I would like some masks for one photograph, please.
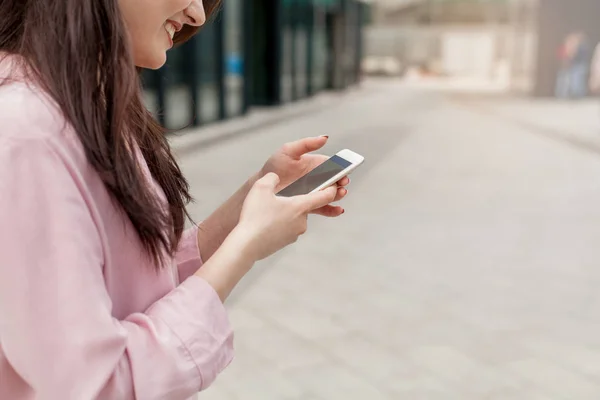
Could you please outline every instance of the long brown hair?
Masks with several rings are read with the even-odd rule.
[[[108,189],[130,219],[144,247],[157,266],[164,265],[165,250],[170,256],[174,253],[182,234],[187,214],[186,206],[191,199],[188,184],[170,150],[164,130],[143,105],[139,75],[135,67],[117,0],[0,0],[0,52],[19,56],[35,81],[56,101],[68,123],[72,125],[85,150],[88,160],[98,173]],[[165,193],[168,203],[168,210],[164,210],[155,192],[147,183],[135,154],[130,150],[139,147],[153,177]],[[181,43],[196,33],[197,29],[186,25],[175,37],[175,43]],[[213,13],[219,5],[220,0],[203,0],[207,15]]]

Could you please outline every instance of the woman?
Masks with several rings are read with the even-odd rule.
[[[232,359],[232,334],[222,302],[257,260],[263,259],[295,241],[306,229],[307,213],[336,217],[344,213],[342,207],[329,205],[345,196],[347,179],[320,193],[288,199],[276,197],[274,193],[323,161],[322,157],[306,154],[323,146],[328,138],[310,138],[286,145],[266,162],[262,169],[198,227],[183,231],[189,197],[188,186],[170,151],[162,130],[143,107],[136,68],[158,68],[165,63],[167,49],[193,35],[218,5],[216,1],[179,0],[1,0],[0,5],[0,293],[0,399],[186,399],[208,386]]]
[[[591,57],[591,51],[589,41],[584,33],[580,32],[571,34],[566,38],[565,43],[561,49],[560,53],[561,65],[557,79],[556,90],[556,96],[560,98],[577,99],[587,96]]]

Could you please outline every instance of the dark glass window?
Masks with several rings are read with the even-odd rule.
[[[224,3],[225,43],[225,85],[226,97],[225,101],[226,111],[226,116],[235,116],[241,114],[243,110],[244,71],[243,46],[243,7],[242,0],[228,0]]]

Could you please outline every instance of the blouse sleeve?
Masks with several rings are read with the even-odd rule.
[[[198,235],[198,227],[194,225],[194,226],[186,230],[183,234],[179,244],[178,250],[175,257],[179,278],[179,282],[183,282],[199,270],[203,263],[199,247],[197,235]]]
[[[211,286],[199,277],[192,276],[144,312],[133,314],[121,321],[111,316],[111,301],[107,293],[102,273],[103,253],[99,235],[79,186],[76,172],[57,147],[47,140],[0,139],[0,288],[0,335],[2,352],[13,369],[32,389],[38,399],[185,399],[207,387],[232,359],[233,337],[224,306]],[[199,261],[199,254],[191,239],[186,239],[178,256],[184,265]]]

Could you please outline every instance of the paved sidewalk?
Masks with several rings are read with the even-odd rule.
[[[255,267],[228,304],[236,331],[237,359],[200,399],[217,400],[363,400],[367,399],[448,400],[596,400],[600,398],[600,172],[600,156],[541,135],[526,126],[436,93],[411,88],[393,81],[367,82],[365,89],[351,94],[340,105],[243,135],[207,148],[182,153],[182,165],[191,182],[197,204],[190,210],[197,220],[211,211],[246,179],[281,143],[308,135],[330,134],[330,142],[324,152],[333,153],[346,146],[366,155],[366,163],[353,176],[350,197],[343,202],[347,212],[340,220],[311,219],[309,232],[298,244]]]
[[[505,119],[509,122],[515,123],[526,129],[546,136],[552,139],[570,143],[576,146],[600,153],[600,99],[589,99],[577,101],[563,101],[551,99],[514,98],[498,96],[483,98],[475,96],[459,96],[459,102],[467,104],[470,109]]]

